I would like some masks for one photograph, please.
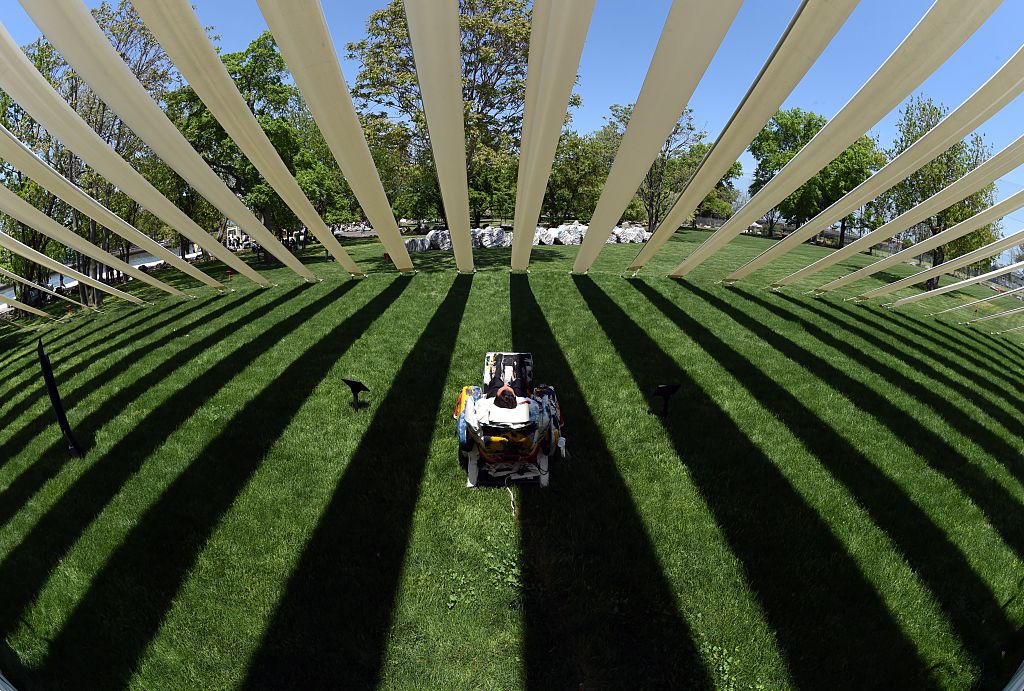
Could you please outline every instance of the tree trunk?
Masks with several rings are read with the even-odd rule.
[[[847,219],[844,217],[841,221],[839,240],[839,248],[843,247],[845,243],[845,237],[847,229]]]
[[[940,265],[945,262],[945,249],[943,245],[935,249],[932,254],[932,266],[935,267]],[[940,279],[940,276],[935,276],[928,279],[924,284],[924,290],[932,290],[938,287]]]

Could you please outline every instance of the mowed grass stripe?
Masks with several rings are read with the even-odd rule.
[[[563,471],[558,468],[549,491],[524,497],[523,522],[524,558],[534,573],[526,582],[527,592],[527,672],[536,687],[564,684],[573,679],[598,687],[632,686],[639,666],[652,687],[696,687],[755,679],[772,689],[791,685],[772,630],[747,583],[742,564],[730,551],[725,538],[659,421],[649,413],[650,391],[634,387],[621,358],[577,293],[567,291],[565,276],[548,273],[524,279],[513,277],[513,328],[553,374],[566,415],[572,460]]]
[[[379,687],[389,689],[428,688],[520,688],[524,683],[522,659],[522,575],[519,563],[519,524],[512,515],[508,492],[467,490],[453,440],[455,421],[451,415],[462,386],[481,384],[484,352],[513,350],[509,308],[508,274],[498,271],[477,272],[459,331],[441,402],[441,411],[434,423],[424,477],[413,518],[412,532],[390,625]],[[551,372],[550,364],[537,361],[538,373]],[[537,490],[525,487],[516,495]]]
[[[252,359],[267,351],[299,325],[301,319],[332,304],[355,284],[344,284],[339,287],[316,287],[265,294],[273,309],[263,318],[239,326],[226,325],[217,344],[199,349],[200,355],[181,351],[163,361],[156,379],[161,385],[128,389],[125,401],[117,401],[116,388],[107,403],[115,409],[141,393],[145,396],[124,414],[118,416],[109,437],[87,456],[88,465],[79,467],[63,486],[53,488],[60,498],[47,509],[0,562],[0,572],[9,588],[0,604],[0,622],[8,633],[49,579],[60,574],[52,570],[110,502],[119,496],[123,485],[139,471],[153,452],[174,447],[175,438],[185,436],[183,445],[192,455],[194,435],[181,434],[179,429],[195,415],[221,387],[250,365]],[[55,635],[64,615],[47,617],[49,636]],[[174,476],[176,465],[153,464],[156,471]],[[102,561],[114,544],[92,555]],[[241,404],[249,398],[245,391],[233,404]],[[73,603],[78,597],[74,590],[64,595]],[[38,640],[37,654],[46,648],[45,640]]]
[[[23,402],[27,396],[44,388],[39,362],[34,353],[28,353],[34,357],[28,359],[19,368],[5,370],[5,378],[17,394],[6,397],[0,432],[20,429],[20,425],[13,425],[19,416],[29,412]],[[92,329],[87,332],[80,338],[63,343],[64,347],[50,348],[44,339],[44,348],[54,369],[55,376],[71,363],[82,363],[82,355],[113,336],[103,324],[96,324],[97,318],[93,317]],[[117,322],[130,317],[136,317],[131,319],[115,333],[126,332],[130,333],[136,328],[141,328],[146,322],[165,315],[165,310],[139,308],[133,312],[126,312],[112,321]]]
[[[733,372],[741,386],[772,407],[767,419],[780,421],[812,451],[818,462],[848,490],[857,504],[865,510],[873,525],[846,524],[844,542],[918,645],[940,685],[969,685],[977,670],[998,660],[998,648],[1015,630],[1002,611],[991,583],[975,572],[980,567],[999,565],[985,574],[1001,576],[1006,564],[1014,562],[1014,555],[993,535],[986,519],[969,505],[956,487],[931,473],[910,454],[894,454],[893,443],[900,444],[884,428],[870,422],[860,427],[846,424],[859,410],[842,397],[830,396],[827,405],[812,409],[802,402],[828,386],[827,379],[805,387],[807,378],[800,365],[784,358],[765,357],[765,342],[734,337],[728,346],[713,332],[737,333],[719,311],[700,310],[691,317],[668,298],[687,292],[681,286],[659,291],[643,281],[633,286],[682,331],[698,339]],[[843,524],[836,521],[844,502],[825,499],[817,502],[818,511],[838,531]],[[808,497],[826,482],[808,483],[808,471],[789,471]],[[872,544],[874,525],[883,530],[891,543],[887,548]],[[952,654],[958,635],[964,639],[970,656]],[[760,446],[776,449],[778,442],[769,432]],[[910,564],[885,565],[895,557]],[[951,632],[944,623],[947,616],[956,627]],[[733,291],[722,291],[723,298],[731,298]]]
[[[1020,567],[1011,526],[988,516],[1019,501],[1010,471],[1021,453],[1012,411],[1020,406],[1019,348],[992,336],[925,316],[939,305],[991,294],[987,287],[890,311],[841,299],[916,269],[899,266],[849,290],[811,301],[798,288],[786,292],[795,302],[755,290],[761,274],[735,291],[705,287],[765,248],[763,238],[738,237],[696,283],[739,315],[660,277],[708,235],[685,230],[645,271],[646,282],[726,344],[707,353],[644,296],[618,279],[636,246],[607,246],[593,274],[613,305],[622,305],[635,324],[608,334],[590,312],[568,275],[575,247],[540,247],[529,280],[547,329],[521,319],[509,326],[507,250],[480,252],[480,266],[444,372],[430,372],[431,386],[407,391],[416,441],[410,445],[394,424],[377,446],[361,433],[377,424],[376,408],[340,418],[349,394],[333,402],[328,381],[350,365],[393,381],[454,280],[450,256],[431,252],[417,258],[422,272],[371,330],[384,338],[357,340],[312,391],[276,440],[243,438],[236,447],[269,449],[246,480],[241,470],[208,465],[198,478],[235,473],[234,489],[188,483],[196,502],[219,496],[216,510],[146,533],[169,535],[171,550],[152,567],[191,554],[189,565],[173,568],[166,579],[148,572],[144,557],[114,557],[130,549],[148,556],[158,548],[132,534],[234,414],[304,352],[292,353],[286,339],[260,356],[251,372],[198,403],[195,411],[120,484],[98,520],[37,530],[53,512],[69,517],[67,500],[102,507],[121,461],[106,457],[105,483],[94,472],[94,459],[68,464],[51,423],[45,443],[25,445],[11,461],[29,469],[44,451],[61,467],[2,530],[28,579],[0,592],[3,625],[17,617],[0,662],[24,686],[44,677],[16,663],[41,663],[57,678],[67,656],[86,684],[102,687],[110,677],[77,657],[70,633],[59,638],[75,607],[98,614],[128,563],[141,567],[125,583],[129,602],[143,599],[140,641],[113,655],[133,687],[236,686],[256,647],[283,656],[295,634],[330,630],[323,640],[364,641],[357,671],[384,688],[542,686],[546,676],[568,685],[628,679],[629,686],[673,678],[666,670],[687,669],[694,686],[787,688],[823,674],[810,661],[846,631],[866,630],[882,622],[883,638],[902,632],[917,664],[898,651],[899,667],[866,656],[882,685],[900,685],[910,667],[936,665],[921,678],[948,689],[1000,684],[1023,655]],[[537,338],[554,343],[556,373],[542,379],[567,381],[571,372],[570,446],[595,462],[554,479],[549,492],[518,490],[521,516],[561,517],[553,523],[515,523],[504,491],[467,492],[455,459],[454,423],[449,419],[458,385],[478,382],[482,352]],[[149,352],[126,369],[113,352],[64,387],[79,385],[109,365],[128,374],[83,396],[75,422],[102,430],[93,451],[128,450],[122,441],[173,393],[168,384],[140,394],[139,384],[166,359],[181,369],[190,389],[202,392],[203,373],[216,360],[269,327],[270,315],[253,312],[263,295],[236,312],[242,320],[220,345],[202,340],[230,325],[228,315]],[[709,420],[732,420],[739,431],[694,456],[690,436],[637,409],[650,387],[636,383],[635,372],[656,380],[680,370],[714,394],[685,429],[707,429]],[[832,553],[798,521],[784,538],[773,531],[796,505],[798,514],[818,516],[878,604],[855,609],[842,601],[843,591],[813,592],[791,614],[781,617],[778,598],[822,577],[813,559],[800,574],[800,558]],[[402,478],[422,474],[415,490],[403,486],[392,505],[352,506],[328,494],[359,498],[344,468],[357,448],[414,448],[407,454],[422,465],[401,466]],[[344,516],[405,516],[387,523],[380,583],[328,558],[332,555],[369,555],[352,568],[371,568],[375,556],[357,528],[337,529]],[[136,313],[115,303],[98,316],[56,326],[47,335],[72,351],[89,337],[97,350],[105,333],[86,327]],[[794,489],[781,495],[721,460],[737,458],[736,444],[779,466]],[[876,371],[899,370],[908,389],[876,407],[868,394],[881,381]],[[306,585],[281,601],[296,603],[284,624],[268,624],[269,611],[293,570]],[[351,589],[367,603],[327,601],[323,613],[301,611],[338,583],[371,583]],[[763,282],[827,253],[807,245],[764,270]],[[353,243],[353,256],[372,270],[393,275],[377,243]],[[753,390],[732,377],[715,356],[749,361],[761,374]],[[80,618],[102,632],[88,640],[123,643],[122,619]],[[338,323],[330,309],[307,322],[303,344],[314,342]],[[652,658],[637,645],[655,639],[663,653],[648,672],[621,662]],[[343,277],[312,250],[303,255],[316,273],[333,281]],[[357,456],[358,474],[376,488],[384,482],[369,463],[369,451]],[[800,414],[771,413],[795,398],[816,414],[802,427]],[[176,364],[175,351],[204,341],[204,354]],[[36,372],[31,340],[13,366]],[[337,680],[346,674],[331,657],[319,679]],[[314,558],[300,539],[338,546]],[[740,297],[747,290],[797,319]],[[967,423],[946,421],[936,410],[967,412]],[[25,394],[0,379],[0,401]],[[271,262],[259,266],[287,284],[287,272]],[[766,551],[778,554],[778,564],[749,565]],[[418,395],[436,402],[437,411],[412,406]],[[366,628],[362,617],[339,614],[374,607]],[[614,635],[650,623],[638,636]],[[647,361],[666,355],[667,371]],[[557,577],[540,579],[539,562]]]
[[[177,409],[191,395],[204,403],[176,433],[169,444],[173,447],[200,425],[216,431],[213,439],[193,457],[182,454],[183,468],[155,458],[126,483],[107,513],[106,525],[94,524],[94,528],[114,550],[99,563],[97,575],[77,580],[89,588],[70,610],[41,665],[40,677],[55,683],[84,674],[97,679],[101,687],[120,686],[126,681],[146,644],[151,639],[206,537],[264,456],[258,451],[274,438],[275,430],[289,422],[288,407],[303,399],[281,394],[281,382],[298,382],[296,372],[307,370],[307,346],[319,330],[300,328],[325,309],[333,313],[322,324],[339,319],[331,333],[336,347],[343,348],[402,291],[404,285],[392,285],[364,302],[357,297],[351,300],[353,282],[331,290],[320,290],[317,300],[284,306],[285,313],[274,327],[241,344],[233,355],[247,363],[239,367],[226,359],[217,364],[195,384],[161,405],[166,418],[180,415]],[[118,645],[101,645],[104,654],[82,654],[100,624],[113,625],[119,636],[130,635]],[[133,516],[128,533],[122,528],[125,513]],[[82,562],[101,551],[84,549]],[[146,546],[159,543],[162,549],[155,555]],[[359,284],[361,294],[372,289]],[[270,396],[278,397],[274,406],[269,403]]]
[[[443,390],[472,282],[472,275],[457,275],[394,378],[401,384],[388,391],[339,482],[289,581],[243,684],[244,688],[364,688],[379,683],[390,623],[431,438],[438,416],[443,414]],[[327,582],[335,593],[360,596],[323,597]],[[400,421],[404,437],[397,439],[394,424]],[[359,622],[357,627],[337,627],[341,621]],[[418,395],[410,395],[414,385]]]
[[[158,340],[144,344],[134,353],[140,358],[93,389],[79,387],[76,391],[87,397],[79,402],[73,391],[67,402],[71,407],[69,419],[80,439],[89,447],[95,446],[84,462],[69,460],[63,438],[52,423],[47,424],[47,417],[53,413],[44,409],[33,424],[44,426],[48,434],[38,434],[21,454],[30,463],[0,494],[4,501],[0,516],[5,524],[13,512],[30,503],[30,510],[18,512],[13,528],[4,527],[0,535],[1,556],[16,544],[14,536],[28,532],[36,519],[45,515],[49,508],[89,465],[89,460],[95,458],[131,428],[131,423],[142,418],[145,412],[156,405],[149,402],[159,396],[182,375],[183,364],[224,342],[245,319],[241,315],[222,324],[217,319],[245,303],[245,298],[227,301],[208,315],[210,320],[203,323],[178,326]],[[294,297],[294,292],[270,293],[262,305],[251,305],[250,318],[257,318]],[[194,328],[197,338],[184,348],[174,347],[177,339],[190,335]],[[106,426],[121,414],[126,415],[112,431]]]
[[[268,449],[265,458],[213,532],[175,598],[164,625],[146,651],[131,684],[143,688],[155,686],[164,675],[173,672],[180,659],[188,658],[187,681],[223,687],[237,686],[245,677],[248,662],[260,647],[262,637],[298,561],[299,555],[317,526],[337,484],[388,390],[416,384],[395,382],[397,367],[443,297],[436,284],[419,277],[410,282],[406,295],[413,292],[424,300],[399,300],[372,323],[331,366],[283,432]],[[372,390],[361,397],[368,406],[356,413],[352,410],[350,393],[340,380],[340,376],[359,378]],[[227,662],[217,650],[195,650],[194,640],[212,635],[233,653]],[[380,284],[396,279],[373,277],[366,280]],[[302,357],[320,357],[314,347]],[[246,588],[234,588],[234,583],[246,583]]]
[[[200,316],[191,310],[183,312],[171,312],[162,324],[165,329],[142,335],[130,334],[106,342],[88,351],[77,363],[61,368],[59,378],[54,376],[70,421],[80,438],[79,443],[87,448],[93,444],[97,426],[84,415],[108,398],[108,384],[136,381],[139,375],[136,370],[140,363],[149,353],[166,348],[170,353],[176,340],[187,336],[198,326],[208,326],[222,316],[244,306],[244,297],[203,305],[207,309]],[[38,458],[37,454],[21,452],[31,444],[39,448],[61,447],[63,438],[52,424],[53,410],[41,381],[33,390],[28,402],[35,404],[27,411],[36,413],[31,420],[22,422],[19,431],[0,444],[0,456],[19,456],[27,461]],[[4,524],[27,497],[25,488],[38,488],[42,478],[53,468],[52,464],[34,463],[26,468],[4,467],[0,482],[8,481],[7,486],[0,490],[0,525]],[[151,384],[155,381],[151,370],[144,379]],[[167,360],[164,352],[157,362]]]
[[[776,633],[795,685],[815,688],[848,685],[859,687],[877,685],[884,678],[922,683],[926,666],[912,643],[825,520],[815,512],[763,450],[758,448],[734,419],[619,306],[591,278],[577,277],[574,281],[583,298],[623,358],[637,386],[649,390],[662,376],[680,382],[689,404],[683,415],[679,409],[666,428],[728,539],[732,549],[743,561],[750,583]],[[845,630],[844,645],[836,648],[823,633],[841,625]],[[873,659],[878,667],[864,668],[863,659]],[[799,554],[791,542],[799,534]]]

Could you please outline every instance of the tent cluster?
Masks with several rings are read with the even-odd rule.
[[[534,244],[579,244],[573,272],[586,273],[608,242],[644,243],[626,270],[635,274],[660,252],[807,73],[856,7],[858,0],[804,0],[729,121],[652,234],[616,226],[734,21],[743,0],[673,0],[630,120],[589,225],[539,230],[540,209],[596,0],[535,0],[533,9],[513,233],[497,228],[470,229],[465,155],[458,0],[405,0],[406,17],[448,229],[424,239],[403,240],[370,152],[318,0],[257,0],[298,88],[365,215],[397,270],[413,271],[410,251],[451,250],[459,271],[474,270],[473,249],[511,246],[510,269],[527,270]],[[746,205],[669,273],[685,277],[802,185],[916,89],[990,17],[1001,0],[936,0],[920,21],[847,103]],[[19,0],[48,39],[107,106],[142,138],[168,165],[264,249],[308,282],[317,278],[259,222],[173,126],[100,30],[82,0]],[[137,11],[192,88],[263,177],[315,237],[355,277],[363,273],[321,219],[247,107],[188,0],[132,0]],[[42,77],[4,28],[0,27],[0,88],[95,171],[135,199],[144,208],[242,276],[266,287],[268,281],[187,217],[99,138]],[[851,192],[753,260],[724,277],[726,283],[742,280],[917,171],[1024,92],[1024,49],[917,142]],[[205,285],[223,289],[219,282],[146,237],[40,160],[5,130],[0,137],[0,156],[77,210]],[[935,196],[846,247],[776,282],[779,287],[811,276],[853,254],[888,239],[989,184],[1024,162],[1023,136]],[[0,190],[0,211],[53,239],[172,295],[184,294],[150,275],[135,270],[56,223],[4,188]],[[1024,207],[1023,191],[924,241],[817,289],[824,293],[936,248]],[[8,236],[0,235],[1,247],[125,300],[138,299],[50,261]],[[1024,230],[931,271],[933,276],[995,255],[1024,241]],[[926,272],[860,295],[864,299],[883,295],[926,278]]]
[[[575,221],[569,224],[563,224],[553,228],[536,227],[531,245],[581,245],[587,233],[588,226]],[[507,248],[513,246],[513,233],[496,226],[489,226],[484,228],[475,228],[470,231],[471,246],[475,249]],[[404,244],[409,252],[421,252],[433,250],[451,252],[453,248],[451,232],[447,229],[430,231],[425,237],[407,239]],[[653,235],[641,228],[616,226],[604,243],[644,243]]]

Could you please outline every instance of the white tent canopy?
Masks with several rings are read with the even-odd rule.
[[[907,177],[942,153],[1012,101],[1024,91],[1024,47],[1022,47],[1000,70],[963,103],[877,172],[795,231],[728,276],[727,281],[740,280],[837,222]]]
[[[674,277],[683,277],[741,233],[753,221],[761,217],[814,175],[892,109],[919,85],[971,36],[1000,4],[1002,0],[978,0],[968,3],[957,0],[937,0],[918,24],[882,65],[841,110],[763,187],[721,228],[693,252],[670,273]]]
[[[166,163],[215,207],[282,263],[308,281],[316,281],[316,276],[279,242],[203,160],[155,102],[112,46],[81,0],[21,0],[21,4],[46,36],[103,101]],[[211,238],[210,252],[227,262],[242,264],[232,253]]]
[[[573,267],[576,272],[586,272],[605,244],[686,106],[740,9],[741,0],[675,0],[671,7],[643,85]]]
[[[192,88],[229,135],[273,189],[309,230],[350,274],[358,275],[362,272],[330,231],[282,160],[236,87],[187,0],[132,0],[135,8]]]
[[[684,221],[692,215],[699,205],[778,109],[824,50],[857,5],[858,0],[806,0],[801,6],[730,120],[686,184],[664,219],[630,265],[628,271],[636,273],[664,246]],[[756,221],[763,213],[749,220]]]
[[[34,283],[25,278],[6,269],[0,267],[0,275],[14,281],[38,290],[76,306],[87,309],[87,306],[78,301],[57,292],[45,286]]]

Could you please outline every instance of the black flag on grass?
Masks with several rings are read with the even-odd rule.
[[[48,393],[56,415],[58,423],[67,442],[70,455],[74,458],[82,458],[84,454],[74,437],[71,429],[58,391],[49,359],[44,351],[42,341],[40,337],[37,347],[37,351]]]

